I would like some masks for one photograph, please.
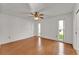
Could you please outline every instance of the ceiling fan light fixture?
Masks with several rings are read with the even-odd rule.
[[[34,17],[35,21],[36,20],[40,19],[38,17]]]

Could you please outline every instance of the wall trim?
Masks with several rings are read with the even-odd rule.
[[[33,35],[26,38],[20,39],[17,40],[17,39],[10,41],[6,42],[2,42],[0,45],[2,45],[6,44],[11,43],[22,40],[27,39],[34,37]]]
[[[47,37],[41,36],[43,38],[56,41],[69,44],[73,44],[72,43],[68,43],[68,42],[61,41],[54,39],[52,39]]]

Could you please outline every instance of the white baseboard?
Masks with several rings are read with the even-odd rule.
[[[10,41],[5,41],[0,43],[0,45],[6,44],[12,42],[14,42],[20,40],[27,39],[31,37],[33,37],[33,35],[32,35],[30,36],[29,36],[25,38],[18,39],[14,39]]]
[[[42,36],[40,37],[48,39],[58,41],[56,38],[52,38],[44,36]],[[63,41],[59,41],[61,42],[68,43],[69,44],[73,44],[68,42]]]

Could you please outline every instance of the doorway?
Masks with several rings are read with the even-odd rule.
[[[59,20],[58,23],[58,36],[57,37],[59,41],[64,41],[64,20]]]

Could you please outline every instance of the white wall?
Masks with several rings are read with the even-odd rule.
[[[35,21],[34,24],[34,36],[38,36],[38,22]]]
[[[64,42],[71,43],[72,45],[73,39],[73,14],[71,13],[64,16],[66,17],[64,19],[65,23],[65,30],[64,31],[65,33],[64,36],[65,34],[64,38]]]
[[[22,39],[28,38],[33,36],[33,31],[34,31],[33,27],[34,25],[33,21],[28,18],[25,19],[18,17],[8,15],[0,14],[0,44],[2,44],[15,41]]]
[[[57,18],[53,17],[55,18],[49,17],[51,18],[45,19],[44,20],[41,24],[41,36],[47,38],[54,39],[54,40],[58,38],[56,38],[57,32]]]
[[[74,13],[73,24],[74,25],[73,28],[73,47],[77,50],[78,50],[77,52],[79,53],[79,13],[76,15],[76,13],[79,8],[79,4],[76,4],[74,9]],[[78,34],[75,33],[76,31],[77,33]]]
[[[73,20],[72,16],[73,18],[72,13],[68,13],[66,14],[65,14],[53,17],[47,18],[44,19],[41,24],[41,36],[47,38],[54,40],[57,40],[57,37],[56,37],[58,33],[58,29],[57,31],[58,25],[58,20],[62,20],[63,19],[65,23],[64,26],[65,24],[65,31],[64,29],[65,33],[64,42],[68,43],[72,43],[72,38],[73,40],[72,36],[73,38]],[[35,22],[35,35],[37,35],[36,32],[37,34],[37,29],[38,29],[36,25],[37,25]]]
[[[0,14],[0,44],[2,44],[14,41],[27,38],[33,36],[33,35],[37,35],[37,29],[38,31],[37,23],[28,18],[25,19],[18,17],[8,15]],[[57,29],[58,23],[57,25],[58,20],[59,20],[63,19],[65,22],[65,37],[64,41],[68,43],[72,43],[72,37],[73,37],[72,33],[73,29],[72,31],[73,26],[72,28],[73,24],[72,26],[72,13],[67,13],[69,14],[66,14],[58,16],[47,18],[45,18],[43,22],[41,24],[41,36],[44,37],[49,38],[55,40],[57,40],[57,36],[56,38],[57,33]]]

